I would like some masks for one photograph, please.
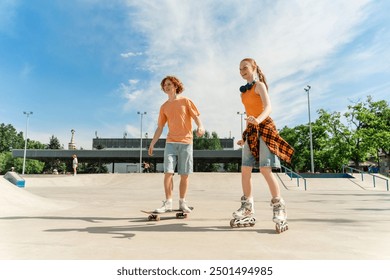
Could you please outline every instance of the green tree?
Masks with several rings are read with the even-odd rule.
[[[18,133],[14,127],[10,124],[6,125],[2,122],[0,125],[0,153],[3,152],[11,151],[13,149],[20,149],[24,148],[24,142],[23,133],[21,132]]]
[[[346,114],[353,124],[358,127],[357,134],[360,139],[365,150],[378,160],[378,153],[384,153],[389,159],[390,153],[390,108],[388,102],[384,100],[377,101],[373,101],[372,97],[368,96],[366,101],[357,103],[348,107],[352,111]]]
[[[319,160],[322,163],[323,169],[328,170],[333,172],[337,172],[341,171],[342,165],[348,164],[352,154],[351,144],[352,140],[352,134],[349,130],[347,126],[342,123],[341,119],[341,115],[339,112],[329,113],[322,109],[318,110],[319,117],[318,121],[324,128],[327,136],[323,138],[326,142],[322,144],[322,149],[319,154],[321,156]]]
[[[14,167],[16,172],[22,173],[23,159],[21,158],[13,158],[11,151],[13,149],[24,149],[25,141],[23,138],[23,133],[21,132],[18,133],[15,128],[11,125],[0,124],[0,174],[3,174],[11,170],[12,167]],[[43,169],[44,163],[37,160],[32,160],[26,159],[25,174],[37,173],[41,173]],[[38,141],[27,139],[27,149],[41,149],[46,146]]]
[[[295,151],[290,165],[293,170],[297,172],[309,170],[310,168],[310,152],[309,131],[308,126],[304,125],[299,125],[293,128],[290,128],[286,126],[282,128],[278,133],[293,147]]]
[[[61,173],[66,171],[67,170],[66,163],[57,158],[58,159],[52,159],[45,162],[45,166],[44,169],[45,171],[50,173],[56,170]],[[56,150],[61,149],[61,144],[58,138],[53,135],[49,138],[49,144],[46,145],[46,149],[51,149]]]
[[[11,152],[7,152],[5,153],[1,153],[0,156],[0,173],[3,174],[11,170],[12,167],[14,167],[14,171],[20,173],[22,173],[23,165],[23,158],[13,158]],[[38,160],[26,159],[25,172],[25,174],[38,174],[42,173],[45,163]]]
[[[352,150],[351,160],[354,160],[355,166],[359,166],[359,163],[365,161],[370,156],[377,157],[378,152],[382,152],[389,156],[390,148],[390,110],[389,105],[385,100],[374,102],[371,96],[368,96],[366,101],[362,102],[358,102],[353,105],[348,106],[349,111],[344,114],[346,118],[352,134],[351,140]]]
[[[212,132],[211,135],[207,130],[205,133],[202,137],[198,137],[196,134],[196,130],[194,130],[193,133],[193,149],[196,150],[221,150],[222,148],[219,138],[216,132]],[[198,172],[215,172],[219,170],[220,166],[220,164],[216,163],[211,163],[200,160],[196,161],[198,162],[194,162],[194,170]]]
[[[50,139],[49,140],[49,144],[47,145],[47,149],[61,149],[61,145],[59,139],[53,135],[52,135]]]

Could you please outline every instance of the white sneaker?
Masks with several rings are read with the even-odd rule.
[[[179,203],[179,209],[183,211],[185,213],[191,213],[192,211],[188,206],[185,200],[180,200]]]
[[[172,211],[172,201],[170,200],[165,200],[164,202],[163,200],[163,205],[159,208],[155,209],[153,212],[157,213],[161,213],[170,212]]]

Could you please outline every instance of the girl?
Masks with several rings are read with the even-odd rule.
[[[260,171],[264,177],[268,185],[272,197],[271,202],[271,206],[273,206],[273,220],[276,224],[277,233],[288,229],[286,220],[285,203],[281,196],[280,189],[276,178],[272,172],[272,167],[280,168],[280,162],[279,158],[290,163],[294,150],[286,141],[279,136],[273,121],[269,116],[271,112],[271,105],[268,93],[268,87],[266,79],[260,68],[252,58],[244,58],[240,64],[240,73],[243,79],[247,81],[247,85],[240,87],[242,102],[245,108],[247,116],[247,126],[242,135],[243,139],[239,140],[237,144],[243,146],[242,167],[242,183],[243,195],[241,199],[241,207],[232,214],[234,218],[231,222],[231,226],[249,225],[253,226],[255,222],[254,215],[254,205],[252,191],[252,183],[251,179],[252,169],[256,164],[260,167]]]

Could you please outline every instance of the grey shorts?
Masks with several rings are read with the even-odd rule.
[[[166,143],[164,153],[164,173],[174,173],[177,164],[177,170],[179,175],[185,175],[193,173],[193,144],[170,143]]]
[[[257,167],[272,167],[279,168],[281,167],[280,160],[275,154],[271,153],[271,152],[260,136],[259,143],[260,141],[260,149],[259,162],[256,162],[255,158],[252,154],[249,148],[249,146],[246,141],[243,147],[242,163],[242,166]]]

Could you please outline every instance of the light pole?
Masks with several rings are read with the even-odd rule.
[[[307,92],[308,102],[308,107],[309,125],[309,129],[310,145],[311,163],[311,172],[314,173],[314,165],[313,148],[312,131],[311,120],[310,103],[310,92],[311,86],[309,85],[308,84],[306,88],[303,89]]]
[[[242,138],[243,128],[243,117],[246,113],[247,112],[240,113],[242,112],[237,112],[238,115],[241,115],[241,136]]]
[[[29,116],[33,114],[33,112],[31,111],[29,112],[23,112],[23,114],[25,114],[27,116],[26,121],[25,139],[24,155],[23,160],[22,175],[26,174],[25,173],[26,154],[27,144],[28,125],[29,121]]]
[[[140,122],[140,160],[139,173],[142,173],[142,135],[143,115],[145,115],[148,113],[146,112],[139,112],[138,110],[137,115],[138,113],[141,117]]]

